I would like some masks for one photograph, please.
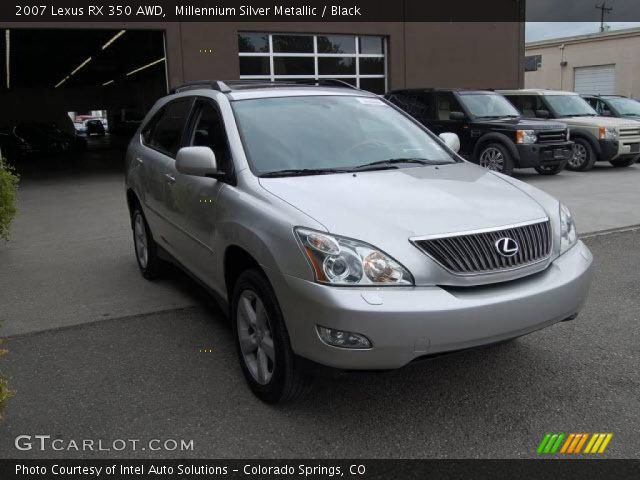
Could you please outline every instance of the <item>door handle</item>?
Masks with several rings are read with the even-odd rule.
[[[141,164],[142,166],[144,162],[141,157],[136,157],[135,160],[136,164],[140,166]]]
[[[165,174],[165,177],[167,181],[167,183],[172,184],[174,184],[176,180],[175,181],[175,177],[169,174]]]

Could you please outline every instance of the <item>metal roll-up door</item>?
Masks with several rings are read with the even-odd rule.
[[[574,88],[575,92],[582,94],[616,95],[615,65],[602,65],[600,66],[578,67],[574,69]]]

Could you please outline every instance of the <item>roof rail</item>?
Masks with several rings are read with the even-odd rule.
[[[328,78],[321,79],[298,79],[287,81],[282,82],[306,85],[304,84],[323,86],[330,86],[350,88],[356,90],[360,90],[359,88],[353,85],[346,81],[340,79]]]
[[[231,91],[225,82],[221,81],[201,80],[203,81],[195,81],[186,83],[178,86],[170,90],[170,94],[178,93],[189,90],[198,89],[209,88],[223,93],[227,93]]]
[[[327,78],[325,79],[306,79],[278,80],[272,81],[268,79],[245,79],[224,81],[216,80],[206,80],[189,82],[178,86],[170,90],[170,94],[179,93],[185,91],[197,89],[211,89],[225,93],[229,93],[235,89],[250,88],[254,87],[257,88],[270,87],[311,85],[348,88],[357,90],[361,90],[353,85],[343,80],[337,79]]]

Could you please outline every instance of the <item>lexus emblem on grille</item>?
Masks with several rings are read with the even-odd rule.
[[[505,257],[512,257],[518,253],[519,249],[518,243],[513,239],[509,237],[503,237],[495,242],[495,247],[499,254]]]

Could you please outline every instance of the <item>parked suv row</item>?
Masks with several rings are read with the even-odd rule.
[[[407,112],[435,133],[450,132],[456,133],[460,139],[462,156],[482,166],[510,176],[514,168],[523,168],[534,167],[540,174],[549,175],[556,174],[562,170],[573,155],[573,144],[569,139],[568,127],[563,123],[537,119],[524,119],[521,114],[503,95],[490,91],[477,91],[454,89],[407,89],[390,91],[386,96],[387,99]]]
[[[574,153],[566,168],[581,171],[591,170],[596,161],[607,161],[617,167],[627,167],[635,163],[640,154],[640,122],[633,120],[600,115],[577,93],[539,89],[528,89],[524,90],[507,90],[501,91],[526,118],[556,119],[570,126],[571,138],[575,143]]]
[[[240,367],[251,390],[262,400],[273,403],[293,399],[308,389],[311,372],[319,365],[352,370],[381,370],[398,368],[427,355],[508,340],[575,317],[586,299],[592,273],[592,254],[578,238],[571,212],[555,198],[522,182],[464,161],[457,153],[461,145],[456,135],[446,131],[436,136],[415,119],[382,98],[338,81],[318,81],[313,85],[248,81],[203,83],[181,87],[157,102],[131,141],[126,155],[126,192],[137,262],[143,277],[152,279],[162,274],[166,260],[178,264],[212,292],[230,316]],[[566,149],[565,129],[520,120],[506,120],[503,136],[518,139],[516,130],[561,131],[557,149]],[[483,121],[468,129],[480,130]],[[533,142],[541,151],[547,144]]]

